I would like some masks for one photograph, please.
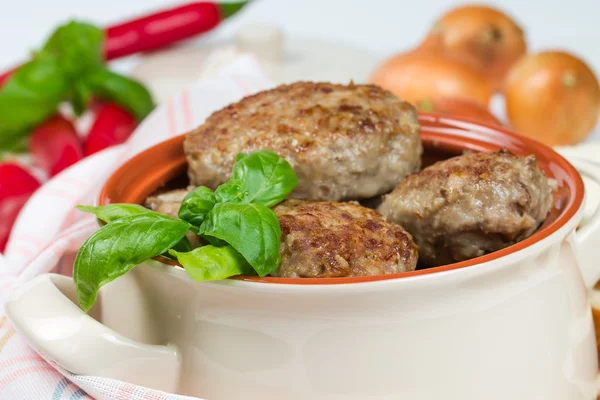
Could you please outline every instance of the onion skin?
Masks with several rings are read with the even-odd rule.
[[[422,100],[415,105],[418,111],[424,112],[441,114],[468,119],[478,122],[501,126],[503,124],[493,115],[489,109],[475,102],[466,99],[454,98],[442,98],[435,100]]]
[[[583,141],[592,131],[597,123],[600,109],[600,86],[596,77],[590,68],[580,59],[570,54],[560,51],[547,51],[523,58],[511,70],[505,83],[506,113],[511,126],[518,132],[551,146],[560,145],[572,145]]]
[[[475,5],[457,7],[445,14],[436,22],[421,46],[431,50],[459,56],[469,57],[477,62],[493,85],[495,90],[500,90],[507,73],[515,62],[527,53],[527,44],[523,29],[510,17],[501,11],[491,7]]]
[[[414,104],[424,100],[433,100],[446,97],[470,99],[487,107],[494,91],[490,83],[482,72],[468,62],[452,56],[442,56],[436,53],[418,49],[407,53],[399,54],[390,58],[377,68],[370,80],[373,84],[383,87],[402,99]]]

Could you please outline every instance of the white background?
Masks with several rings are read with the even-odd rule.
[[[237,30],[250,24],[259,23],[275,24],[283,28],[286,35],[317,38],[351,45],[365,50],[379,58],[408,49],[420,42],[435,20],[447,10],[460,4],[478,1],[423,0],[254,0],[240,14],[222,24],[218,29],[195,40],[219,43],[232,38]],[[53,28],[71,18],[86,20],[102,26],[122,21],[151,11],[185,3],[186,0],[171,1],[164,0],[0,0],[0,71],[27,58],[29,50],[38,47]],[[501,0],[484,2],[499,8],[513,16],[525,31],[530,50],[534,52],[546,49],[560,49],[570,51],[583,58],[600,77],[600,0]],[[121,62],[115,67],[125,73],[136,59]],[[600,123],[589,137],[588,141],[600,140]],[[491,106],[498,115],[503,115],[503,106],[499,103]]]
[[[407,48],[418,42],[435,19],[447,9],[465,1],[435,0],[256,0],[239,16],[209,36],[213,39],[227,37],[245,24],[257,22],[276,23],[285,28],[288,32],[332,39],[363,47],[383,55]],[[27,50],[38,46],[52,28],[69,18],[80,18],[103,25],[118,21],[151,10],[185,2],[186,1],[144,0],[0,0],[0,67],[5,68],[26,57]],[[532,50],[555,48],[567,49],[580,55],[600,74],[600,0],[504,0],[489,3],[505,10],[516,18],[525,30]]]

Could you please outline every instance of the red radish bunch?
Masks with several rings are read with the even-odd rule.
[[[81,142],[77,134],[77,132],[72,122],[61,115],[57,114],[35,129],[30,138],[30,153],[34,163],[40,167],[46,173],[48,177],[52,177],[83,158]]]
[[[21,209],[29,198],[42,184],[36,178],[26,170],[20,166],[14,163],[4,163],[0,165],[0,252],[3,252],[7,243],[10,232],[15,221]]]
[[[96,113],[96,117],[83,145],[84,156],[87,156],[111,146],[123,143],[131,134],[138,123],[133,116],[125,110],[114,104],[108,103],[100,106]]]
[[[104,103],[97,108],[92,125],[84,140],[81,139],[72,121],[59,113],[51,117],[34,129],[30,137],[29,147],[32,164],[44,172],[47,177],[51,178],[70,166],[87,156],[112,146],[123,143],[131,135],[137,124],[136,119],[127,111],[113,103]],[[13,225],[21,209],[32,194],[41,186],[41,182],[28,171],[24,166],[11,162],[2,162],[0,166],[0,252],[4,251]]]

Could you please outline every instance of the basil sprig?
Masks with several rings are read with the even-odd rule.
[[[104,222],[109,223],[125,217],[148,213],[152,213],[152,211],[138,204],[111,204],[104,206],[78,206],[77,208],[81,211],[91,213]]]
[[[289,163],[275,153],[267,151],[259,151],[248,155],[241,153],[237,155],[230,180],[217,188],[215,193],[218,201],[222,202],[249,203],[260,204],[271,207],[282,201],[299,183]]]
[[[71,21],[55,29],[35,58],[39,58],[47,55],[51,55],[59,59],[64,74],[71,78],[77,78],[83,75],[89,70],[101,66],[104,62],[103,52],[104,32],[97,27],[90,24],[75,21]]]
[[[154,107],[150,93],[138,82],[109,71],[104,67],[103,47],[105,38],[103,30],[92,25],[75,21],[71,21],[55,30],[40,50],[34,52],[32,60],[18,69],[0,90],[0,151],[16,150],[15,143],[19,143],[35,127],[57,111],[58,106],[64,101],[70,102],[76,115],[81,115],[89,105],[92,95],[114,102],[128,110],[141,121]]]
[[[261,204],[247,203],[227,203],[217,203],[208,214],[206,219],[199,230],[202,235],[216,238],[228,243],[246,259],[260,277],[264,276],[276,269],[281,260],[279,251],[281,235],[279,221],[275,213],[269,208]]]
[[[209,187],[200,186],[188,194],[183,200],[178,213],[180,219],[190,222],[197,232],[200,226],[204,221],[209,213],[215,205],[216,201],[214,192]]]
[[[146,117],[152,110],[154,106],[152,99],[147,89],[140,83],[134,80],[115,73],[105,68],[98,67],[98,68],[91,70],[82,77],[82,84],[92,93],[103,99],[113,101],[129,111],[140,121]]]
[[[43,121],[53,114],[61,101],[68,92],[68,82],[60,67],[58,60],[49,57],[30,62],[20,67],[0,90],[0,150],[10,151],[29,129]]]
[[[104,285],[123,275],[137,265],[151,258],[159,255],[167,251],[175,245],[184,237],[190,226],[187,222],[169,217],[153,212],[149,212],[120,218],[109,223],[89,237],[78,252],[74,265],[73,277],[77,289],[78,299],[82,308],[86,311],[94,304],[99,288]]]
[[[211,245],[206,245],[192,250],[188,252],[179,252],[173,249],[169,250],[170,254],[179,260],[191,277],[196,281],[221,280],[232,276],[246,274],[253,274],[253,270],[244,257],[231,246],[227,245],[222,247],[218,247]]]
[[[271,208],[286,198],[298,184],[297,176],[288,162],[273,152],[261,150],[248,154],[239,154],[234,165],[231,179],[213,191],[206,187],[198,187],[184,198],[177,219],[162,215],[138,205],[128,204],[113,204],[101,207],[79,206],[80,210],[94,214],[107,224],[85,241],[77,255],[74,266],[74,278],[81,307],[86,311],[93,305],[100,287],[131,270],[135,265],[161,254],[176,258],[194,280],[199,281],[224,279],[235,275],[255,273],[262,277],[276,269],[280,262],[281,231],[278,218]],[[210,244],[192,250],[185,234],[191,231],[201,236]]]

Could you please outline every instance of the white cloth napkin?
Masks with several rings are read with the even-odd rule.
[[[99,377],[75,375],[57,366],[48,364],[28,346],[7,321],[2,303],[15,287],[37,276],[51,271],[71,275],[74,257],[80,245],[98,227],[94,217],[80,212],[74,207],[79,204],[95,204],[97,194],[107,177],[127,159],[155,144],[188,131],[200,124],[214,111],[245,96],[273,86],[253,57],[246,54],[224,57],[217,54],[211,64],[210,77],[187,89],[159,107],[147,117],[125,144],[108,149],[87,158],[56,176],[35,193],[21,212],[15,224],[4,255],[0,255],[0,400],[81,399],[158,400],[191,399],[187,397],[165,393],[127,383]],[[215,65],[220,59],[221,65],[216,73]]]

